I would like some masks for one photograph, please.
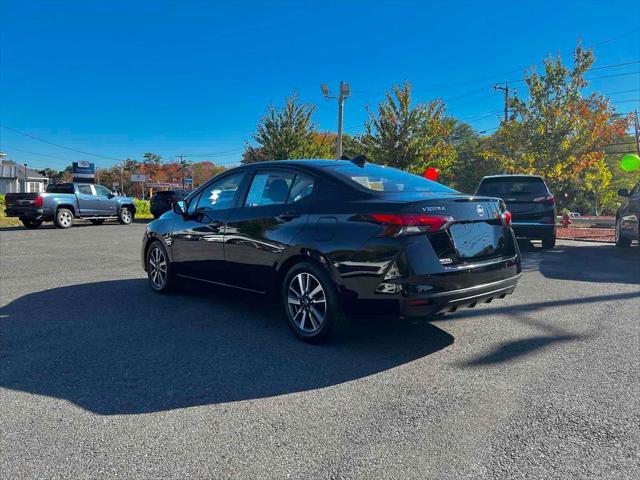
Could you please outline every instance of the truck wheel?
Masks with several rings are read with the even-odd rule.
[[[556,241],[556,237],[557,236],[553,235],[542,239],[542,248],[545,249],[552,249],[555,247]]]
[[[103,224],[105,220],[103,219],[91,219],[90,222],[95,225],[101,225]]]
[[[74,222],[74,217],[73,212],[68,209],[64,208],[57,209],[56,215],[54,221],[55,227],[65,229],[72,227]]]
[[[36,229],[40,227],[42,225],[43,221],[41,220],[21,219],[21,221],[25,227],[25,228],[30,229]]]
[[[126,225],[130,224],[133,220],[134,216],[132,210],[127,207],[122,207],[119,212],[118,215],[118,222],[121,224]]]

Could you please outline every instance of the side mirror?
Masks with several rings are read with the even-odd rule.
[[[629,190],[625,188],[618,190],[618,195],[622,197],[627,197],[631,194],[629,194]]]
[[[172,206],[174,212],[179,215],[184,216],[186,212],[186,202],[183,200],[179,200],[181,201],[174,202]]]
[[[116,195],[112,192],[110,192],[107,196],[107,198],[111,199],[115,197]]]

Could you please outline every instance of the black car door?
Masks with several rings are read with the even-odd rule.
[[[249,289],[261,292],[267,292],[275,281],[275,266],[285,249],[308,220],[313,197],[315,181],[313,177],[307,174],[287,169],[256,170],[245,199],[231,214],[227,222],[225,233],[225,256],[228,282]]]
[[[171,241],[172,255],[177,274],[184,277],[215,282],[221,282],[221,273],[224,268],[224,250],[223,243],[225,223],[235,205],[245,174],[244,172],[237,172],[212,181],[187,202],[187,215],[175,219]]]

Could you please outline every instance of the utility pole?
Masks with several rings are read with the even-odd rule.
[[[323,95],[326,99],[334,99],[338,101],[338,132],[336,142],[336,159],[340,159],[342,156],[343,124],[343,116],[344,102],[350,95],[350,87],[348,83],[341,81],[340,84],[338,97],[330,96],[330,92],[326,84],[321,84],[321,87]]]
[[[182,190],[184,190],[185,186],[184,177],[185,179],[184,170],[184,161],[183,159],[184,155],[182,154],[179,155],[180,161],[180,167],[182,179]]]
[[[25,163],[23,164],[24,168],[24,192],[27,193],[28,191],[28,182],[27,167],[27,163]]]
[[[636,141],[637,153],[640,157],[640,127],[638,113],[636,109],[634,112],[634,117],[635,123],[634,121],[635,137]]]
[[[506,82],[504,86],[496,85],[494,85],[494,90],[498,91],[499,90],[503,91],[504,95],[504,123],[507,123],[509,119],[509,96],[510,88],[508,84]],[[513,91],[515,95],[515,90],[513,90]]]

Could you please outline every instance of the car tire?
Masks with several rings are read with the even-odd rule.
[[[555,247],[556,243],[556,237],[557,236],[553,235],[542,239],[542,248],[545,249],[552,249]]]
[[[54,219],[54,223],[57,228],[65,229],[72,228],[74,221],[74,215],[72,211],[66,208],[59,208],[56,212],[55,218]]]
[[[284,278],[281,290],[283,305],[288,322],[293,331],[301,340],[311,343],[317,343],[343,335],[346,331],[348,320],[343,311],[339,299],[336,287],[326,270],[312,263],[304,262],[295,265],[288,271]]]
[[[173,270],[166,248],[160,241],[154,240],[147,249],[145,258],[145,262],[148,280],[151,287],[156,293],[165,294],[174,290],[176,285],[177,280],[174,275]]]
[[[615,222],[615,242],[616,246],[620,248],[624,248],[629,247],[631,243],[631,239],[625,238],[622,234],[621,226],[620,222],[620,218],[618,217]],[[639,242],[640,244],[640,239]]]
[[[133,211],[129,208],[127,207],[123,207],[119,210],[118,215],[118,222],[123,225],[127,225],[131,223],[133,221],[134,217]]]
[[[22,219],[21,220],[25,228],[30,229],[35,229],[39,228],[42,224],[43,222],[42,220]]]
[[[103,219],[91,219],[90,222],[94,225],[101,225],[103,224],[105,220]]]

